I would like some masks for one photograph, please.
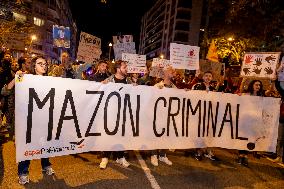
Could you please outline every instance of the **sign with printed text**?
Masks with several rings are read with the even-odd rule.
[[[70,29],[71,28],[62,26],[54,25],[53,26],[53,42],[54,46],[59,47],[70,48],[70,40],[71,34]]]
[[[245,53],[244,58],[242,65],[240,76],[245,77],[246,77],[267,78],[272,79],[276,77],[276,67],[279,61],[280,56],[280,52],[248,52],[250,53]]]
[[[133,42],[133,36],[131,35],[120,35],[116,36],[113,36],[113,43],[115,44],[128,43]]]
[[[27,160],[81,153],[91,151],[114,151],[137,150],[172,149],[183,149],[213,147],[218,147],[232,149],[275,152],[277,142],[279,119],[279,111],[280,99],[267,97],[259,97],[246,95],[240,96],[232,94],[191,90],[187,91],[178,89],[166,88],[160,89],[156,87],[127,85],[119,83],[112,83],[104,84],[96,82],[45,76],[38,76],[26,74],[20,80],[16,79],[15,97],[16,157],[17,162]]]
[[[145,69],[147,69],[146,64],[146,55],[142,55],[134,54],[123,53],[122,55],[122,59],[123,61],[127,61],[128,73],[141,73],[139,70],[144,70],[142,73],[146,73],[145,72]]]
[[[154,58],[152,63],[152,67],[150,69],[150,73],[149,75],[153,77],[162,78],[164,77],[164,68],[171,66],[170,61],[166,59]]]
[[[172,43],[170,45],[170,61],[173,67],[173,68],[178,69],[197,70],[199,69],[199,53],[200,47],[187,45]]]
[[[113,47],[115,58],[115,60],[122,60],[122,53],[125,53],[136,54],[135,43],[133,42],[129,42],[131,43],[122,43],[114,44]]]
[[[81,32],[80,37],[79,45],[77,54],[77,58],[80,62],[81,61],[88,63],[92,63],[98,59],[99,59],[101,54],[102,54],[101,47],[101,39],[97,37],[84,32]]]

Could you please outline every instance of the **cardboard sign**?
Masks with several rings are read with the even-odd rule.
[[[264,53],[258,52],[248,52],[250,53],[245,53],[244,58],[242,65],[240,76],[243,77],[265,78],[267,78],[272,79],[276,77],[276,67],[279,61],[280,53],[278,52],[262,52]]]
[[[77,59],[84,62],[91,63],[95,62],[98,58],[99,60],[101,53],[102,55],[101,46],[101,39],[92,35],[88,34],[84,32],[81,32],[80,37],[79,45],[77,55]]]
[[[133,36],[131,35],[121,35],[117,36],[113,36],[113,42],[114,44],[127,43],[133,42]]]
[[[122,59],[123,61],[127,61],[128,73],[145,73],[146,70],[147,72],[146,61],[146,55],[142,55],[134,54],[123,53],[122,55]],[[143,72],[140,72],[141,71]]]
[[[162,78],[164,77],[164,71],[163,71],[165,67],[167,67],[171,66],[170,61],[165,59],[154,58],[152,64],[151,68],[150,69],[150,73],[149,75],[153,77]]]
[[[199,69],[199,53],[200,47],[187,45],[172,43],[170,45],[170,61],[173,67],[173,68],[178,69],[197,70]]]
[[[134,41],[129,43],[122,43],[114,44],[113,46],[115,58],[115,60],[122,60],[122,53],[125,53],[136,54],[135,45]]]

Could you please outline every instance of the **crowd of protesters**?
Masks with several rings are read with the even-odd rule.
[[[235,94],[240,95],[265,96],[274,97],[284,97],[284,92],[279,81],[271,81],[271,85],[267,91],[263,90],[263,83],[259,80],[252,80],[246,89],[244,87],[246,80],[241,78],[235,83],[230,77],[227,68],[226,72],[218,81],[214,80],[212,72],[208,71],[202,74],[197,71],[186,74],[177,73],[171,66],[164,69],[164,78],[157,78],[149,76],[149,73],[137,74],[139,73],[127,74],[127,63],[121,60],[117,61],[113,64],[105,60],[99,60],[95,63],[91,63],[79,64],[71,62],[68,53],[62,53],[61,61],[61,65],[49,65],[44,57],[22,58],[14,59],[9,51],[5,51],[0,53],[0,88],[1,92],[0,111],[0,133],[6,133],[5,136],[9,136],[8,140],[15,140],[15,73],[21,76],[24,74],[29,74],[77,79],[87,80],[97,82],[106,83],[110,82],[137,85],[143,85],[154,86],[160,88],[174,88],[188,90],[201,90]],[[125,155],[128,152],[120,151],[118,152],[101,152],[102,160],[99,166],[102,170],[106,168],[111,154],[116,160],[116,162],[127,168],[131,164],[126,160]],[[159,166],[159,161],[171,166],[173,164],[166,156],[166,150],[152,150],[150,159],[153,166]],[[275,157],[278,162],[283,156],[283,139],[284,111],[281,104],[281,112],[279,128],[279,133],[277,148],[277,153]],[[193,157],[200,162],[204,157],[213,161],[217,160],[211,147],[204,149],[196,149],[192,151]],[[23,161],[18,164],[19,183],[24,184],[29,183],[28,172],[30,161]],[[52,168],[48,158],[41,159],[42,169],[45,174],[50,175],[56,173]],[[240,164],[248,166],[248,151],[239,151],[237,161]],[[263,154],[254,153],[254,157],[259,157]],[[189,151],[185,150],[186,155]]]

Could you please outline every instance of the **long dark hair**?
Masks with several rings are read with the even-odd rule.
[[[253,80],[249,83],[247,91],[250,95],[253,95],[254,93],[253,85],[257,82],[261,83],[260,84],[260,89],[257,93],[257,96],[264,96],[263,84],[262,83],[260,80]]]
[[[32,58],[30,66],[30,71],[29,69],[30,73],[30,74],[37,75],[35,71],[36,60],[40,58],[45,60],[47,62],[45,58],[41,56],[37,56],[37,57]],[[48,68],[47,66],[46,73],[43,74],[43,76],[47,76],[48,74]]]

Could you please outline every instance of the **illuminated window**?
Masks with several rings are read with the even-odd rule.
[[[44,24],[44,20],[42,19],[40,19],[36,17],[34,17],[34,24],[38,26],[43,26]]]
[[[27,18],[25,15],[14,12],[13,11],[13,16],[15,20],[20,22],[24,22],[28,19]]]

